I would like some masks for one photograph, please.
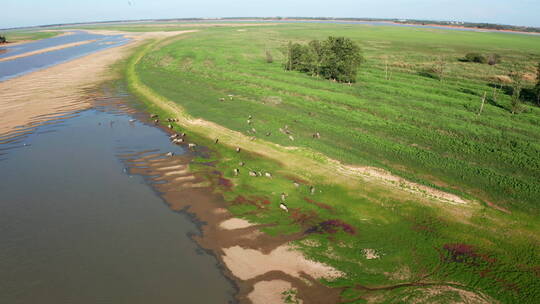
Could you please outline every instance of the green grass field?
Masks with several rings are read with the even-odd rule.
[[[493,85],[497,75],[505,75],[516,66],[531,74],[540,58],[540,37],[533,36],[406,28],[341,25],[291,24],[278,26],[207,28],[161,47],[140,49],[141,60],[128,62],[128,83],[136,94],[138,80],[157,94],[182,106],[190,114],[257,138],[287,146],[306,147],[348,164],[378,166],[412,180],[456,193],[483,203],[475,207],[431,205],[422,203],[408,196],[403,198],[387,195],[383,189],[363,184],[346,186],[313,178],[298,188],[291,183],[291,172],[282,169],[279,163],[253,154],[238,154],[228,147],[214,144],[201,133],[198,142],[212,147],[212,157],[199,162],[217,161],[217,166],[236,186],[224,192],[233,213],[258,223],[274,223],[264,232],[278,234],[306,231],[306,239],[296,242],[309,257],[330,264],[348,275],[327,285],[346,288],[342,297],[356,304],[374,298],[381,302],[451,303],[460,299],[474,300],[470,293],[482,300],[496,299],[504,303],[533,303],[540,297],[539,266],[540,131],[540,108],[525,100],[523,112],[510,115],[510,97],[502,89],[495,99]],[[366,59],[354,86],[339,84],[293,72],[284,71],[282,49],[287,42],[323,39],[329,35],[350,37],[361,45]],[[494,66],[460,62],[459,58],[472,51],[502,54],[503,63]],[[422,72],[437,61],[443,55],[447,70],[442,81],[425,76]],[[287,202],[292,211],[290,217],[284,217],[279,209],[264,206],[269,202],[275,206],[281,192],[288,192]],[[250,178],[247,169],[275,173],[270,183],[265,177]],[[247,164],[238,178],[231,171],[241,159]],[[165,117],[169,114],[147,100],[148,109]],[[210,168],[194,164],[193,168],[213,179]],[[484,91],[489,98],[481,116],[477,114]],[[368,260],[363,251],[372,248],[380,257]],[[513,213],[507,214],[489,207],[485,202],[509,209]],[[292,132],[294,141],[280,131],[286,124]],[[266,63],[266,50],[272,53],[274,63]],[[307,185],[315,185],[317,192],[311,195]],[[314,132],[320,132],[321,139],[312,139]],[[246,121],[249,115],[253,117],[251,126]]]

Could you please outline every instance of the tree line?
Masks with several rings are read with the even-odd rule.
[[[352,83],[356,82],[357,73],[361,63],[364,61],[360,51],[360,47],[351,39],[343,37],[329,37],[323,41],[317,40],[312,40],[306,45],[298,43],[289,42],[286,49],[286,61],[284,65],[286,70],[303,72],[313,76],[319,77],[343,83]]]

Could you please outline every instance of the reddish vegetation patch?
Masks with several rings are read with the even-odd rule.
[[[311,227],[305,231],[306,234],[315,233],[323,234],[324,233],[334,234],[334,233],[338,232],[339,228],[340,228],[345,232],[352,235],[356,234],[356,229],[350,225],[340,220],[335,219],[333,220],[328,220]]]
[[[318,221],[318,216],[314,211],[302,212],[300,208],[290,209],[290,215],[294,222],[303,226],[306,226],[313,225],[313,223]]]
[[[256,198],[247,198],[241,195],[240,194],[233,202],[233,204],[244,204],[256,206],[257,208],[262,209],[266,207],[264,206],[271,204],[271,202],[264,198],[254,197]]]
[[[331,211],[335,210],[334,209],[333,207],[323,203],[317,202],[309,198],[305,197],[304,196],[304,200],[308,202],[309,203],[314,204],[320,208],[325,209]]]
[[[231,180],[221,177],[218,178],[218,183],[219,185],[224,187],[228,190],[230,190],[233,186],[233,184]]]
[[[449,255],[448,257],[450,261],[462,263],[467,262],[472,262],[475,260],[482,261],[491,264],[496,263],[497,259],[491,257],[486,254],[482,254],[478,253],[476,249],[471,245],[459,243],[453,244],[445,244],[443,247]],[[490,271],[485,271],[484,274],[485,276]]]
[[[457,262],[461,263],[466,262],[479,257],[479,256],[475,251],[473,246],[459,243],[454,244],[446,244],[442,247],[447,251],[448,255],[449,253],[448,258],[453,262]]]

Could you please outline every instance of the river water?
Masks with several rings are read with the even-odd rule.
[[[171,145],[165,132],[138,119],[143,114],[136,114],[123,104],[129,97],[117,91],[107,91],[108,98],[100,98],[101,106],[76,113],[66,113],[55,117],[53,121],[21,130],[16,136],[0,136],[0,303],[80,303],[233,303],[235,288],[222,274],[215,257],[199,249],[189,236],[200,230],[185,214],[172,212],[141,176],[130,175],[120,157],[121,154],[147,151],[185,153],[184,148]]]
[[[80,31],[74,31],[67,35],[45,39],[19,45],[2,47],[0,49],[0,59],[26,53],[63,45],[69,43],[88,41],[94,41],[85,44],[33,55],[0,62],[0,81],[4,81],[16,77],[81,57],[97,51],[119,46],[130,41],[122,35],[98,35]]]

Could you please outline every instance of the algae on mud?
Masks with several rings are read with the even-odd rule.
[[[347,275],[324,283],[342,290],[342,301],[359,302],[370,299],[416,299],[440,302],[458,299],[479,302],[491,301],[533,303],[539,295],[540,287],[537,278],[539,220],[535,198],[539,192],[537,143],[538,109],[532,106],[519,115],[510,115],[506,108],[510,98],[502,93],[479,118],[476,114],[480,92],[490,89],[490,75],[505,74],[512,62],[523,62],[526,70],[532,66],[531,58],[539,56],[540,45],[537,37],[498,34],[326,25],[290,25],[271,28],[250,28],[240,32],[235,28],[206,29],[172,43],[150,44],[139,50],[127,66],[127,77],[131,90],[145,100],[153,113],[182,118],[180,126],[198,134],[198,141],[212,147],[215,166],[232,181],[233,187],[221,189],[229,202],[229,211],[254,223],[266,224],[261,230],[271,235],[297,235],[295,243],[309,258],[329,264]],[[368,63],[360,73],[358,86],[349,87],[283,71],[279,63],[269,64],[264,61],[264,50],[269,48],[278,59],[279,46],[289,39],[313,39],[330,34],[354,36],[363,43]],[[463,206],[445,204],[402,192],[398,187],[352,179],[345,183],[333,183],[320,169],[310,173],[310,166],[292,173],[286,159],[280,160],[261,158],[262,151],[250,151],[248,137],[254,137],[257,145],[288,152],[295,160],[303,156],[310,165],[316,155],[310,149],[351,164],[381,166],[406,177],[464,195],[470,203]],[[471,48],[480,50],[497,44],[507,63],[494,67],[472,65],[450,61]],[[416,71],[428,65],[442,52],[446,52],[452,69],[442,82],[424,77]],[[286,216],[278,207],[281,193],[285,193],[290,212]],[[279,132],[285,124],[294,131],[294,142]],[[192,164],[192,169],[211,176],[208,166]],[[391,80],[384,79],[384,63],[391,61]],[[249,171],[272,173],[272,178],[249,176]],[[510,214],[490,208],[487,202],[509,208]],[[217,134],[227,134],[217,146],[213,142]],[[321,131],[322,140],[313,140],[311,133]],[[243,152],[235,153],[234,145],[242,146]],[[246,121],[251,114],[255,125],[248,125]],[[235,95],[231,100],[219,101],[227,95]],[[239,176],[234,175],[233,168],[240,168]],[[293,147],[276,148],[276,144]],[[226,132],[226,127],[239,133]],[[321,162],[321,167],[333,165]]]

